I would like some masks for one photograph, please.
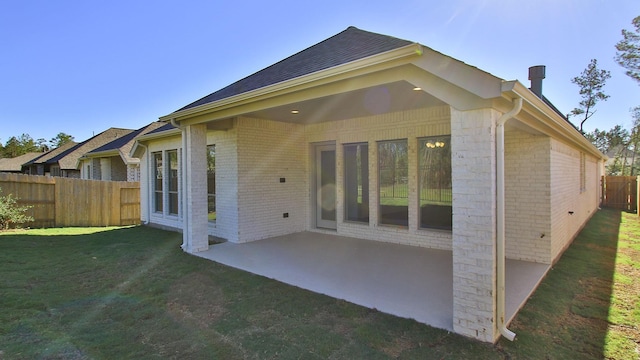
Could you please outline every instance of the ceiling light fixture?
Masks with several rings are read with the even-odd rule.
[[[291,110],[291,114],[298,114],[299,112],[299,110]]]
[[[420,91],[423,89],[421,87],[417,87],[417,86],[412,89],[415,91]]]

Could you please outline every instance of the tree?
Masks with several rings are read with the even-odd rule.
[[[12,158],[18,156],[22,154],[21,146],[19,141],[15,136],[11,136],[7,141],[4,146],[4,148],[3,153],[5,157]]]
[[[585,137],[601,151],[601,152],[606,153],[609,149],[608,132],[604,130],[599,130],[597,127],[593,132],[585,134]]]
[[[606,133],[607,142],[608,144],[607,151],[616,147],[625,145],[628,141],[629,137],[629,133],[627,129],[624,128],[620,125],[616,125]]]
[[[21,153],[20,155],[31,152],[35,152],[39,149],[34,139],[29,135],[25,133],[24,133],[18,137],[18,139],[21,149]]]
[[[46,152],[50,150],[48,143],[47,145],[47,140],[43,138],[40,138],[35,141],[37,147],[37,151],[40,152]]]
[[[606,80],[611,77],[610,72],[606,70],[601,70],[597,68],[597,59],[592,59],[585,70],[580,74],[582,75],[573,78],[571,82],[579,86],[582,99],[579,104],[580,106],[572,110],[571,114],[575,116],[585,114],[580,123],[579,130],[583,133],[583,125],[595,112],[594,106],[600,101],[606,101],[609,97],[602,90],[606,83]]]
[[[615,58],[618,64],[626,69],[626,75],[639,82],[640,82],[640,15],[632,20],[632,23],[635,28],[635,30],[630,31],[623,28],[622,32],[623,39],[616,44],[615,46],[617,50]]]
[[[74,140],[74,137],[70,135],[63,132],[59,132],[55,137],[50,140],[50,143],[52,148],[56,148]]]
[[[11,193],[5,196],[1,195],[1,188],[0,190],[0,230],[6,230],[13,226],[19,226],[22,224],[29,222],[34,221],[33,217],[26,215],[25,212],[33,206],[21,206],[17,205],[17,199]]]
[[[640,142],[640,106],[631,109],[633,119],[633,125],[630,137],[626,147],[631,152],[630,171],[630,176],[633,176],[637,174],[635,171],[636,167],[636,160],[638,149]],[[625,158],[625,164],[626,162],[626,156]]]

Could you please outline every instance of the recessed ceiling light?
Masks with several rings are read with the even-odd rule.
[[[417,87],[417,86],[412,89],[415,91],[420,91],[423,89],[421,87]]]
[[[299,112],[299,110],[291,110],[291,114],[298,114]]]

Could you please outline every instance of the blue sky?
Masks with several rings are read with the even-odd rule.
[[[27,133],[34,138],[50,139],[60,132],[66,132],[81,141],[110,127],[139,128],[195,100],[352,26],[420,43],[507,80],[519,80],[528,86],[528,66],[543,64],[547,66],[543,92],[565,114],[579,104],[578,87],[569,80],[580,74],[592,58],[598,59],[599,67],[611,71],[612,76],[604,89],[611,99],[598,105],[596,114],[585,123],[585,130],[608,129],[617,124],[631,127],[629,108],[640,105],[640,84],[633,82],[613,60],[621,29],[632,29],[631,20],[640,14],[640,0],[454,0],[376,1],[325,0],[321,2],[289,1],[156,0],[152,1],[120,0],[3,0],[0,5],[0,142],[5,143],[9,137]]]

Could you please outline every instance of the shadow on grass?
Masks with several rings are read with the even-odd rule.
[[[621,214],[619,210],[604,209],[597,212],[550,271],[533,295],[511,324],[511,329],[518,334],[517,342],[510,343],[502,338],[498,345],[507,353],[511,353],[518,358],[547,358],[551,359],[566,358],[587,358],[600,359],[604,357],[608,326],[608,319],[613,290],[618,240],[621,222]]]

